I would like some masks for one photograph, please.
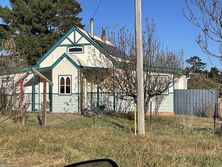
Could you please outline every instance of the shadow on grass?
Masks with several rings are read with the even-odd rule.
[[[106,113],[106,115],[96,118],[102,121],[107,125],[105,126],[109,126],[112,127],[112,126],[116,129],[120,129],[126,132],[126,133],[130,133],[134,131],[133,130],[127,122],[129,119],[124,118],[119,115],[113,114],[109,114],[107,115]],[[115,121],[115,120],[112,119],[119,119]]]
[[[219,127],[215,128],[215,134],[220,137],[222,137],[222,125]]]
[[[192,130],[198,131],[211,132],[214,130],[212,128],[204,127],[203,128],[199,127],[195,127],[191,129],[194,129]]]

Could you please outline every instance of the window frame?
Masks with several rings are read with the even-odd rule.
[[[71,95],[72,93],[72,75],[58,75],[58,94],[61,95],[68,96],[66,95]],[[67,87],[66,83],[66,79],[69,78],[70,80],[70,84],[68,85],[70,88],[70,93],[66,93],[66,85]],[[64,85],[62,85],[64,88],[64,93],[61,93],[61,83],[60,82],[63,77],[64,79]]]
[[[70,54],[75,54],[84,53],[84,46],[70,46],[72,47],[67,47],[67,53]],[[71,52],[68,50],[73,48],[81,48],[82,50],[83,51],[79,51]]]

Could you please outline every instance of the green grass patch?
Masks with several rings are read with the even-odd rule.
[[[48,125],[45,127],[39,127],[35,114],[29,114],[26,126],[22,127],[18,124],[8,121],[0,124],[0,164],[6,164],[18,166],[30,166],[34,165],[55,166],[62,166],[67,164],[90,159],[103,158],[110,158],[117,162],[121,167],[148,166],[214,166],[221,166],[222,162],[221,154],[222,142],[220,137],[214,133],[212,120],[203,118],[177,117],[153,117],[151,125],[148,116],[146,119],[146,136],[134,136],[133,121],[128,115],[122,114],[107,115],[105,116],[100,115],[95,117],[87,117],[68,114],[59,115],[51,114],[47,115]]]

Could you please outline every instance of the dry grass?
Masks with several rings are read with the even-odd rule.
[[[49,126],[45,127],[38,127],[35,114],[31,114],[27,122],[27,126],[21,127],[11,121],[0,124],[0,164],[6,164],[14,166],[62,166],[66,164],[90,159],[103,158],[110,158],[116,161],[121,167],[148,166],[221,166],[222,162],[221,154],[222,142],[219,136],[217,136],[212,128],[213,124],[212,120],[199,118],[181,117],[154,117],[151,125],[147,120],[146,127],[146,134],[143,138],[133,135],[133,121],[122,115],[97,116],[94,121],[93,118],[70,115],[48,115]]]

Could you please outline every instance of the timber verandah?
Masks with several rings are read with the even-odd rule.
[[[79,77],[78,81],[79,83],[78,91],[66,96],[62,96],[57,93],[52,93],[52,86],[46,89],[50,91],[47,94],[47,108],[46,108],[48,112],[68,112],[81,113],[84,111],[95,111],[99,112],[106,111],[133,111],[135,105],[132,99],[124,100],[120,98],[120,93],[114,92],[104,92],[99,89],[95,91],[87,91],[86,101],[86,105],[84,108],[82,104],[82,100],[83,101],[81,84],[82,86],[82,81]],[[26,104],[27,111],[31,111],[33,112],[41,110],[42,103],[41,99],[43,94],[41,93],[36,93],[34,86],[32,86],[32,93],[25,93]],[[90,71],[95,73],[99,73],[98,68],[90,67],[81,67],[88,72]],[[27,67],[22,69],[12,70],[6,70],[10,73],[16,71],[22,73],[31,69]],[[155,67],[155,69],[151,69],[151,71],[166,72],[166,68],[168,67],[162,68]],[[181,69],[175,68],[169,68],[170,72],[176,74],[181,72]],[[35,85],[35,81],[38,80],[34,75],[32,84]],[[68,102],[64,102],[63,97],[69,98]],[[0,107],[4,107],[3,103],[0,102]],[[102,71],[107,71],[107,69],[102,69]],[[96,74],[96,78],[98,79],[98,74]],[[42,72],[46,71],[44,69]],[[103,73],[99,74],[102,75]],[[3,99],[5,98],[0,98]]]
[[[134,104],[133,100],[124,100],[120,98],[118,93],[102,92],[87,92],[87,97],[86,108],[84,109],[83,110],[80,98],[81,100],[81,93],[72,93],[69,97],[69,102],[65,102],[61,99],[65,96],[60,96],[56,93],[46,93],[47,97],[46,106],[46,111],[48,112],[59,113],[73,113],[80,114],[84,111],[85,112],[90,111],[100,113],[104,112],[108,112],[123,111],[121,112],[133,111],[134,107],[133,109]],[[41,112],[42,108],[42,105],[43,93],[39,94],[40,93],[24,93],[24,98],[25,102],[24,107],[26,111],[31,112]],[[0,98],[0,109],[4,108],[6,103],[5,98]],[[5,95],[9,97],[11,96],[9,95]],[[14,108],[19,108],[19,106],[18,106]],[[51,100],[54,99],[53,101]],[[52,104],[55,103],[57,104]]]
[[[60,112],[68,112],[81,114],[84,111],[107,112],[113,112],[117,110],[129,110],[129,106],[134,106],[131,100],[126,101],[118,98],[118,93],[112,92],[102,92],[95,84],[96,91],[87,90],[85,100],[85,106],[83,106],[83,99],[82,82],[82,77],[78,79],[79,84],[78,88],[78,92],[73,92],[68,95],[62,95],[58,93],[53,93],[52,86],[47,85],[46,102],[46,108],[47,112],[59,113]],[[24,107],[26,111],[38,112],[42,110],[43,100],[43,94],[40,90],[40,83],[41,81],[38,76],[33,75],[33,77],[28,82],[27,86],[31,86],[32,91],[28,93],[25,90],[24,95]],[[0,108],[5,108],[7,101],[12,95],[6,94],[1,95],[0,102]],[[87,72],[92,71],[92,68],[85,68]],[[14,96],[19,96],[19,92],[13,95]],[[13,108],[19,108],[19,104],[18,104]],[[98,73],[98,70],[94,70],[93,69],[94,73]],[[98,74],[96,74],[96,80],[98,80]],[[5,95],[8,98],[4,98]]]

